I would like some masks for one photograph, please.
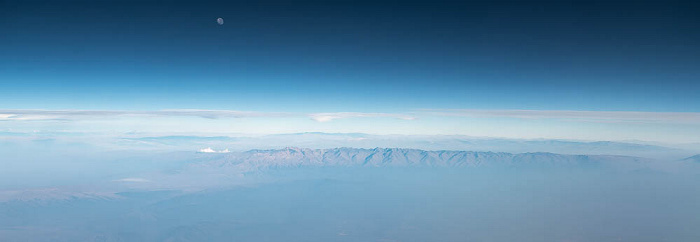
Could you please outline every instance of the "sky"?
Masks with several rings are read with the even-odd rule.
[[[356,132],[379,134],[452,134],[520,138],[550,138],[596,140],[634,140],[683,143],[700,142],[700,34],[700,4],[684,1],[635,2],[625,1],[583,2],[543,1],[531,2],[465,1],[443,2],[272,1],[252,2],[214,1],[4,1],[0,5],[0,132],[146,132],[233,133]],[[217,17],[226,20],[222,26],[217,23]]]

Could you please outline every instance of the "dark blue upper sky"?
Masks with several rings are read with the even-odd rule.
[[[147,1],[0,1],[0,108],[73,109],[150,109],[183,108],[292,111],[392,111],[425,108],[613,110],[662,111],[700,111],[700,4],[679,2],[491,2],[420,2],[394,1],[389,3],[324,1],[315,2]],[[225,19],[225,25],[215,23],[219,16]]]

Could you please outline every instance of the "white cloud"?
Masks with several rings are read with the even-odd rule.
[[[190,109],[174,109],[170,110],[146,111],[98,110],[0,110],[0,121],[19,121],[42,120],[72,120],[94,118],[101,118],[125,116],[147,117],[150,116],[187,116],[213,119],[224,118],[240,118],[263,117],[286,117],[291,115],[287,113],[263,112],[242,111],[232,110],[212,110]]]
[[[171,110],[145,111],[98,110],[0,110],[0,121],[20,121],[43,120],[73,120],[94,119],[120,117],[142,117],[165,116],[181,116],[198,117],[211,119],[228,118],[244,118],[267,117],[291,117],[305,115],[279,112],[260,112],[229,110],[213,110],[191,109],[173,109]],[[336,119],[357,118],[392,118],[406,120],[412,120],[416,118],[407,114],[393,113],[372,113],[350,112],[337,112],[333,113],[313,113],[307,115],[312,119],[319,122],[328,122]]]
[[[223,150],[217,151],[209,147],[207,148],[206,148],[198,150],[198,152],[203,153],[230,153],[229,149],[225,149]]]
[[[337,112],[335,113],[319,113],[309,114],[309,117],[314,120],[320,122],[328,122],[336,119],[357,118],[375,118],[380,117],[393,118],[405,120],[414,120],[415,117],[403,114],[387,113],[369,113],[347,112]]]
[[[344,112],[300,114],[277,112],[260,112],[229,110],[177,109],[170,110],[146,111],[92,110],[0,110],[0,121],[66,120],[101,119],[119,117],[173,117],[177,116],[184,117],[198,117],[210,119],[229,118],[247,118],[266,117],[275,118],[296,117],[305,115],[315,121],[320,122],[328,122],[339,119],[358,118],[391,118],[405,120],[411,120],[416,119],[415,115],[442,116],[460,116],[482,118],[508,118],[531,119],[555,119],[594,122],[643,122],[666,123],[700,123],[700,112],[646,112],[624,111],[582,111],[560,110],[489,110],[467,109],[426,109],[411,113],[378,113]]]
[[[31,114],[27,115],[13,114],[4,114],[0,113],[0,121],[25,121],[36,120],[40,120],[59,119],[54,116],[46,115],[39,115]]]
[[[206,149],[201,149],[197,152],[204,153],[216,153],[216,151],[211,148],[204,148]]]
[[[151,181],[143,178],[124,178],[122,179],[112,180],[115,182],[129,182],[140,183],[145,182],[149,182]]]
[[[560,110],[486,110],[464,109],[454,109],[452,110],[421,110],[427,114],[445,116],[459,116],[483,118],[507,118],[530,119],[556,119],[595,122],[637,122],[660,123],[700,123],[700,113],[694,112],[646,112],[624,111],[582,111]]]

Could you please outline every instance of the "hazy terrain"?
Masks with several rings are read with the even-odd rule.
[[[695,228],[700,224],[700,164],[695,157],[677,160],[667,160],[607,155],[563,155],[551,153],[522,153],[454,151],[431,151],[412,149],[366,149],[348,148],[318,149],[287,148],[224,153],[213,149],[200,152],[97,152],[93,154],[50,156],[36,154],[34,162],[46,164],[48,168],[23,171],[20,165],[10,166],[17,174],[4,174],[0,196],[0,237],[5,241],[692,241],[700,235]]]

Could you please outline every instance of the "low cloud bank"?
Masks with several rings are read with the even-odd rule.
[[[318,113],[310,114],[309,117],[314,120],[320,122],[327,122],[338,119],[357,118],[393,118],[405,120],[414,120],[415,117],[403,114],[385,113],[369,113],[347,112],[338,112],[336,113]]]
[[[582,121],[595,122],[632,122],[655,123],[684,123],[695,124],[700,123],[700,113],[696,112],[647,112],[625,111],[583,111],[561,110],[489,110],[467,109],[427,109],[421,111],[427,115],[448,116],[459,116],[481,118],[507,118],[530,119],[558,119]]]
[[[206,118],[210,119],[227,118],[240,118],[263,117],[286,117],[291,115],[286,113],[268,112],[239,111],[235,110],[212,110],[190,109],[174,109],[172,110],[144,111],[103,110],[0,110],[0,121],[20,121],[43,120],[76,120],[92,118],[102,118],[124,116],[129,117],[170,116],[185,116]]]
[[[199,153],[230,153],[229,149],[225,149],[223,150],[217,151],[209,147],[207,148],[206,148],[198,150]]]

